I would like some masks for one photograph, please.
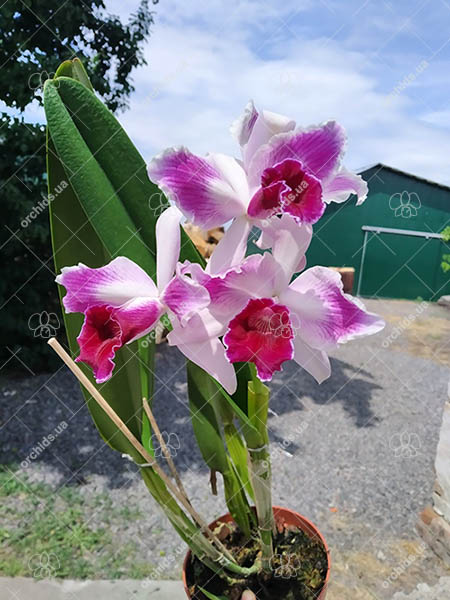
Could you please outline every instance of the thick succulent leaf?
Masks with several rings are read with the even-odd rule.
[[[94,91],[91,83],[82,63],[77,57],[73,59],[64,61],[58,68],[56,72],[55,77],[56,78],[63,76],[71,78],[76,80],[83,84],[89,91]]]
[[[213,406],[214,398],[218,393],[210,376],[204,371],[196,365],[188,362],[187,369],[188,389],[191,418],[196,439],[203,457],[208,466],[211,470],[223,473],[228,470],[227,456],[217,416]]]
[[[139,233],[140,224],[134,223],[118,194],[118,181],[116,172],[114,175],[97,160],[99,149],[88,146],[77,127],[78,123],[64,104],[59,92],[65,81],[86,93],[89,98],[96,97],[80,83],[66,78],[59,78],[54,81],[46,81],[44,93],[44,103],[49,131],[57,154],[63,165],[72,187],[89,221],[108,252],[113,257],[123,255],[133,260],[148,272],[155,275],[155,252],[146,246]],[[125,182],[127,173],[122,173]],[[112,138],[109,143],[114,144]],[[110,114],[104,106],[105,111]]]
[[[45,87],[51,90],[50,99],[46,96],[46,110],[49,122],[47,153],[49,193],[53,194],[54,198],[50,205],[50,219],[56,272],[60,272],[62,267],[82,262],[92,267],[102,266],[112,258],[117,248],[112,243],[106,244],[100,237],[98,231],[103,229],[100,217],[96,219],[98,229],[94,228],[84,208],[93,196],[97,198],[104,190],[98,188],[104,186],[114,195],[114,191],[106,173],[98,167],[93,153],[87,152],[68,112],[55,95],[60,79]],[[107,400],[138,439],[142,432],[142,411],[139,362],[136,357],[137,342],[122,349],[116,356],[116,368],[112,379],[99,388]],[[92,417],[104,440],[115,449],[139,458],[129,442],[85,391],[83,390]],[[73,357],[78,353],[77,337],[84,317],[78,314],[67,314],[63,311],[69,345]],[[77,83],[90,97],[95,98],[89,89],[90,84],[80,62],[66,61],[57,72],[70,72],[84,83]],[[87,171],[80,164],[76,151],[80,144],[82,148],[81,157],[102,173],[99,179],[92,175],[92,168]],[[79,169],[81,178],[87,178],[84,185],[72,185],[80,179],[73,175]],[[153,268],[154,259],[147,251],[149,258],[142,260]],[[93,380],[90,368],[81,365],[85,373]],[[134,258],[128,246],[121,254]],[[53,136],[60,140],[59,148],[55,148]],[[63,289],[59,287],[59,294],[63,296]],[[149,357],[153,350],[149,345]],[[71,140],[75,147],[70,150]],[[125,210],[119,206],[118,213]],[[117,219],[115,227],[121,223]],[[83,206],[81,199],[86,201]],[[116,206],[120,201],[116,199]]]
[[[49,191],[54,194],[57,187],[61,190],[49,206],[52,240],[56,273],[63,267],[78,262],[83,262],[97,268],[109,261],[110,257],[89,222],[70,184],[63,188],[60,182],[68,182],[68,177],[54,149],[51,138],[48,138],[47,158]],[[138,349],[135,342],[117,355],[115,373],[112,379],[99,387],[102,394],[135,435],[140,435],[140,425],[138,409],[140,400],[139,367],[133,354]],[[82,390],[94,421],[104,440],[112,447],[121,452],[135,456],[133,447],[86,391]],[[67,314],[63,311],[68,342],[72,357],[79,353],[78,344],[76,340],[81,328],[83,316],[75,313]],[[80,364],[86,375],[93,381],[92,372],[87,366]],[[62,300],[63,290],[59,285],[58,290]]]

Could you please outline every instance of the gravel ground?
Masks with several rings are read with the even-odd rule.
[[[395,592],[411,592],[419,582],[435,584],[441,576],[450,574],[414,533],[418,512],[430,501],[434,477],[433,466],[443,407],[447,394],[449,378],[450,311],[443,307],[403,301],[370,300],[367,304],[387,319],[387,329],[376,336],[345,345],[332,355],[332,377],[319,387],[307,373],[290,362],[272,383],[270,428],[274,469],[274,503],[294,508],[318,524],[331,547],[334,564],[331,598],[391,599]],[[2,381],[0,463],[19,466],[15,476],[51,485],[57,495],[62,489],[72,485],[84,498],[83,510],[91,526],[101,528],[107,521],[109,532],[123,543],[132,540],[139,558],[152,564],[154,578],[177,576],[183,553],[179,543],[142,484],[133,464],[105,446],[95,431],[75,380],[63,367],[56,373]],[[181,444],[175,460],[196,506],[210,519],[225,512],[223,504],[209,494],[207,473],[195,444],[187,411],[183,359],[175,349],[160,345],[157,354],[158,383],[154,404],[159,426]],[[37,443],[64,421],[69,425],[43,453],[26,467],[20,466]],[[126,506],[135,510],[135,519],[108,519],[108,510]]]

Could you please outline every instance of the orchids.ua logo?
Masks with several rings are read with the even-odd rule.
[[[421,206],[420,198],[417,193],[413,192],[403,191],[404,192],[399,192],[392,195],[389,200],[389,206],[391,210],[393,210],[396,217],[409,218],[416,217]]]
[[[274,336],[288,338],[286,339],[292,338],[293,333],[299,329],[300,329],[300,320],[295,313],[285,311],[281,313],[276,313],[272,315],[269,321],[269,325],[270,331]]]
[[[47,339],[56,335],[57,331],[60,327],[60,322],[57,315],[54,313],[49,313],[45,310],[40,313],[35,313],[31,315],[28,321],[28,328],[34,333],[34,337],[40,337]]]
[[[167,200],[162,192],[154,192],[149,198],[148,203],[148,207],[151,213],[153,213],[157,217],[161,215],[168,206]]]
[[[59,86],[59,82],[58,79],[54,79],[55,74],[54,72],[50,72],[44,71],[39,72],[35,72],[30,75],[28,79],[28,85],[30,89],[36,93],[42,90],[46,81],[53,78],[56,86]]]
[[[43,193],[42,198],[32,209],[21,221],[21,225],[24,229],[29,226],[31,222],[35,219],[43,212],[44,212],[51,202],[69,186],[68,182],[62,179],[59,184],[53,189],[53,193],[49,193],[46,197]]]
[[[60,566],[60,562],[56,554],[52,553],[42,552],[42,553],[33,555],[30,559],[28,565],[33,577],[40,579],[55,577]]]
[[[419,437],[416,433],[405,432],[397,433],[392,436],[389,441],[389,446],[394,453],[395,456],[401,458],[412,458],[418,455],[421,445]]]
[[[164,430],[161,434],[162,439],[171,457],[175,457],[178,451],[181,447],[181,444],[178,435],[174,433],[168,433]],[[158,436],[152,434],[152,442],[156,458],[165,457],[161,446],[159,442]]]
[[[295,577],[302,566],[298,556],[294,554],[286,554],[275,554],[271,560],[271,568],[275,578],[289,579]]]

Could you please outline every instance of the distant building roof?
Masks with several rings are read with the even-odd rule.
[[[432,181],[423,177],[418,176],[410,173],[390,166],[380,162],[370,165],[358,170],[358,174],[361,174],[371,169],[377,168],[380,169],[386,169],[395,173],[401,174],[419,181],[424,182],[437,187],[450,191],[450,186]]]

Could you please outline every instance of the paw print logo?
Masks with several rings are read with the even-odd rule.
[[[400,434],[396,434],[391,437],[389,444],[390,447],[396,457],[407,458],[411,458],[417,456],[419,450],[421,446],[420,441],[418,435],[414,433],[403,432]]]
[[[34,332],[34,337],[41,337],[47,339],[56,335],[57,331],[60,327],[60,323],[58,317],[55,313],[49,313],[45,310],[40,313],[35,313],[31,315],[28,321],[29,329]]]
[[[59,558],[53,553],[42,552],[31,557],[29,561],[29,568],[33,575],[33,577],[40,579],[54,577],[60,566]]]
[[[275,554],[271,560],[271,568],[273,573],[275,577],[285,579],[289,579],[295,576],[300,566],[298,559],[295,555],[289,554]]]
[[[148,207],[151,212],[156,216],[154,217],[158,217],[169,207],[167,200],[162,192],[154,192],[149,198],[148,203]]]
[[[420,198],[417,193],[413,192],[405,191],[393,194],[390,198],[389,203],[391,210],[393,210],[396,217],[400,216],[403,218],[407,218],[416,217],[421,206]]]
[[[161,436],[164,442],[171,457],[175,457],[178,451],[181,447],[180,441],[178,435],[174,433],[168,433],[165,431],[161,432]],[[165,457],[163,452],[157,436],[152,434],[152,442],[156,458]]]

